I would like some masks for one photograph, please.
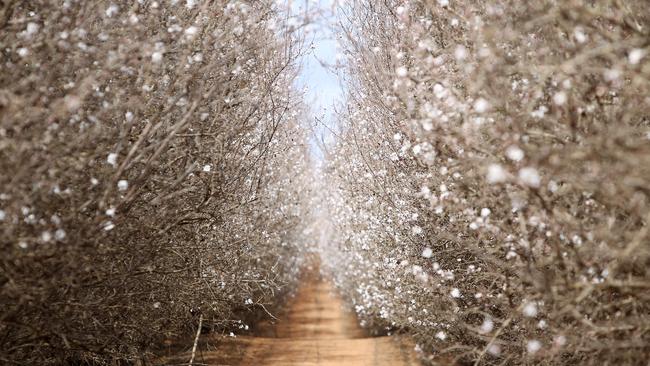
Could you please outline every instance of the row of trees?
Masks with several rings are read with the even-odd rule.
[[[352,301],[362,322],[377,332],[406,329],[413,333],[423,356],[432,362],[453,359],[465,364],[644,364],[650,356],[650,232],[650,28],[650,8],[646,2],[605,0],[538,1],[354,0],[342,11],[341,24],[348,61],[348,99],[341,114],[341,133],[324,171],[334,194],[321,197],[333,240],[320,247],[340,286]]]
[[[300,124],[303,105],[291,87],[302,45],[271,0],[249,2],[232,0],[206,1],[101,0],[93,1],[9,0],[0,6],[0,251],[0,364],[53,364],[141,359],[165,339],[196,331],[199,317],[207,327],[240,326],[241,311],[271,311],[271,298],[277,298],[297,276],[303,208],[299,200],[307,159],[306,136]]]

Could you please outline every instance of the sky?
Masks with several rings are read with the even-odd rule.
[[[332,135],[322,123],[332,127],[336,124],[333,114],[333,104],[342,101],[343,89],[333,67],[337,62],[337,43],[332,26],[336,21],[334,0],[295,0],[290,2],[291,7],[294,14],[305,14],[305,10],[310,14],[319,13],[311,21],[309,26],[304,30],[309,51],[301,60],[301,71],[295,85],[301,90],[306,90],[305,99],[311,110],[309,121],[314,128],[316,135],[311,144],[313,157],[322,160],[323,154],[316,139],[324,138],[326,142],[332,140]],[[316,117],[323,122],[316,123]]]

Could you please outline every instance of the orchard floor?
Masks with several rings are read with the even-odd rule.
[[[296,296],[287,305],[287,312],[273,325],[264,325],[259,327],[258,337],[248,336],[226,337],[210,335],[201,341],[202,346],[197,350],[194,365],[234,366],[238,365],[281,366],[297,365],[380,366],[419,365],[413,351],[415,346],[407,338],[395,336],[370,337],[359,327],[353,314],[344,310],[343,302],[335,292],[331,283],[320,276],[316,267],[305,274]],[[163,365],[187,365],[192,353],[188,352],[162,360]]]

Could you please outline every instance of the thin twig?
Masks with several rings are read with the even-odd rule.
[[[199,318],[199,322],[193,346],[191,357],[189,364],[190,366],[194,364],[194,360],[196,355],[196,351],[201,332],[203,318],[203,314],[201,314]]]

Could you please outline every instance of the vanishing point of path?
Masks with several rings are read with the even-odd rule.
[[[264,337],[242,336],[233,337],[207,336],[214,338],[203,340],[208,345],[196,354],[194,365],[235,366],[244,365],[275,366],[310,365],[347,366],[382,366],[419,365],[413,350],[415,345],[406,338],[397,336],[370,337],[358,326],[355,315],[344,310],[343,303],[340,297],[336,295],[330,282],[320,276],[317,269],[313,269],[304,275],[301,285],[295,297],[290,302],[285,315],[272,326],[260,333]],[[168,365],[187,364],[192,354],[188,352],[162,361]]]

